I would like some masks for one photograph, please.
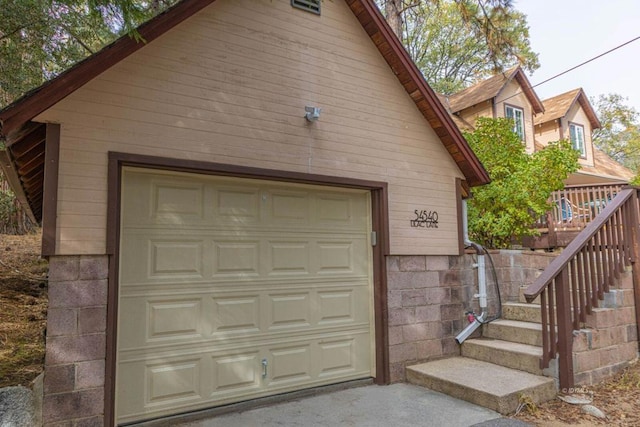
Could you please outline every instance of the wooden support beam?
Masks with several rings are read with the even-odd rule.
[[[569,283],[569,274],[567,265],[556,279],[556,306],[558,329],[558,364],[560,387],[561,392],[567,393],[569,389],[573,388],[575,380],[574,378],[573,355],[573,339],[571,313],[571,299]]]

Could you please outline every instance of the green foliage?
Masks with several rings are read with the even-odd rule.
[[[637,172],[640,168],[640,117],[638,111],[634,108],[625,104],[626,98],[618,94],[607,94],[591,100],[596,110],[602,126],[594,130],[592,134],[594,144],[609,156],[630,169]]]
[[[469,203],[469,232],[471,239],[489,248],[504,248],[509,246],[512,238],[535,234],[531,226],[535,220],[545,213],[550,207],[548,200],[551,192],[563,188],[563,182],[569,174],[578,170],[578,160],[579,154],[566,140],[552,143],[544,149],[530,155],[525,152],[525,147],[513,131],[513,123],[507,119],[479,118],[476,123],[476,131],[464,134],[471,147],[488,171],[492,181],[490,184],[475,189]]]
[[[30,90],[38,86],[101,48],[122,34],[129,33],[135,37],[134,28],[176,0],[146,1],[132,0],[0,0],[0,109]]]
[[[529,30],[525,15],[515,10],[509,0],[424,0],[420,1],[398,0],[378,0],[385,9],[387,19],[401,39],[408,52],[432,87],[438,92],[445,94],[455,93],[476,82],[518,64],[530,71],[539,68],[538,55],[532,51],[529,42]]]

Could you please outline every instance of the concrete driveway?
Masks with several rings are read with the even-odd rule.
[[[206,412],[197,415],[198,420],[182,422],[178,419],[166,420],[161,424],[154,423],[149,425],[168,425],[180,427],[219,427],[288,426],[294,427],[325,426],[380,426],[407,427],[412,426],[464,427],[477,425],[486,426],[527,426],[528,424],[513,420],[503,419],[499,413],[420,387],[408,384],[395,384],[387,386],[370,385],[311,396],[253,409],[214,416],[207,416]]]

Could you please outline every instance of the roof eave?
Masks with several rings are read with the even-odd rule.
[[[577,96],[577,99],[589,119],[591,126],[592,130],[600,128],[601,124],[594,109],[593,108],[588,98],[581,87]]]
[[[522,88],[525,95],[531,104],[533,110],[535,114],[544,113],[545,110],[542,102],[535,92],[529,80],[522,69],[518,67],[514,74],[512,78],[516,78],[518,82]]]
[[[631,178],[627,179],[626,179],[622,177],[595,172],[590,172],[582,170],[577,171],[572,174],[579,175],[597,177],[610,180],[613,181],[618,181],[621,183],[628,183]]]
[[[0,168],[7,180],[9,185],[18,201],[29,218],[35,223],[37,223],[37,221],[25,194],[22,187],[20,179],[12,161],[9,153],[7,149],[0,149]]]
[[[433,90],[429,87],[421,73],[389,26],[377,7],[371,0],[346,0],[354,14],[407,91],[427,120],[432,126],[441,140],[447,135],[450,136],[455,147],[448,145],[443,139],[443,143],[460,168],[471,187],[490,183],[490,178],[484,167],[475,155]],[[432,108],[432,116],[423,110],[419,105],[424,99]],[[441,126],[446,134],[444,136],[433,124],[432,120],[436,120]],[[412,81],[403,81],[401,74],[403,70]],[[367,16],[372,20],[373,28],[365,21]],[[390,49],[382,48],[385,41]],[[398,71],[397,66],[403,67]]]

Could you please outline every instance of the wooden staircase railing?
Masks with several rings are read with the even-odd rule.
[[[572,347],[573,341],[573,330],[579,330],[586,321],[586,317],[604,298],[604,293],[609,291],[626,266],[633,265],[634,289],[638,283],[640,266],[636,265],[639,254],[639,222],[638,188],[626,187],[620,190],[565,249],[525,291],[527,302],[531,302],[540,295],[542,315],[543,351],[540,368],[547,368],[550,361],[558,356],[558,371],[561,391],[575,386],[574,380]],[[636,322],[640,327],[640,295],[635,288]]]

